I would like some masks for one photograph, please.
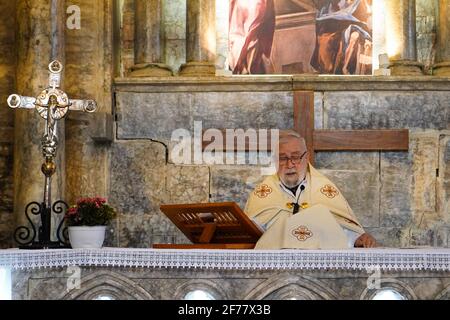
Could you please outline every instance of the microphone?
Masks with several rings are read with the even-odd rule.
[[[294,215],[298,213],[300,208],[299,204],[298,203],[298,199],[296,203],[292,203],[293,207],[293,213]],[[305,187],[306,186],[302,185],[300,187],[301,192],[300,193],[304,191]]]

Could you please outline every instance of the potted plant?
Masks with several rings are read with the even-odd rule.
[[[116,216],[116,212],[111,206],[106,203],[106,199],[97,197],[93,198],[83,198],[78,200],[77,203],[69,208],[65,216],[66,225],[68,226],[69,238],[72,248],[101,248],[103,244],[105,235],[106,227]]]

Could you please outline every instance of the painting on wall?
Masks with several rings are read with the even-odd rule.
[[[372,0],[230,0],[229,25],[228,65],[233,74],[306,74],[372,75]]]

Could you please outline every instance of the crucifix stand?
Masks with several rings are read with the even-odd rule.
[[[17,95],[13,94],[8,97],[8,105],[12,108],[36,109],[38,113],[46,122],[45,130],[41,142],[44,161],[42,165],[41,170],[45,177],[43,202],[32,202],[27,205],[25,209],[25,215],[32,228],[21,226],[16,229],[14,235],[16,242],[20,244],[20,248],[27,249],[58,248],[68,247],[68,245],[66,233],[67,229],[61,230],[64,220],[62,218],[57,230],[57,235],[58,241],[51,241],[51,217],[52,213],[59,214],[63,213],[67,210],[68,206],[64,201],[58,200],[52,204],[51,193],[51,179],[56,170],[55,160],[58,145],[57,128],[58,121],[64,118],[70,110],[77,110],[92,113],[97,109],[96,101],[90,100],[73,100],[69,99],[66,93],[59,88],[60,86],[63,67],[59,61],[55,60],[49,64],[49,85],[45,90],[41,92],[37,98]],[[30,213],[34,215],[40,215],[41,224],[37,233],[35,226],[30,217]]]

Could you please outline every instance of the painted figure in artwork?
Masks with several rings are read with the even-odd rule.
[[[264,74],[273,73],[270,59],[275,28],[275,19],[274,0],[230,0],[229,30],[229,66],[234,74]]]
[[[316,46],[311,61],[311,65],[321,74],[372,74],[372,28],[371,24],[372,12],[372,0],[327,0],[321,2],[316,21]]]

